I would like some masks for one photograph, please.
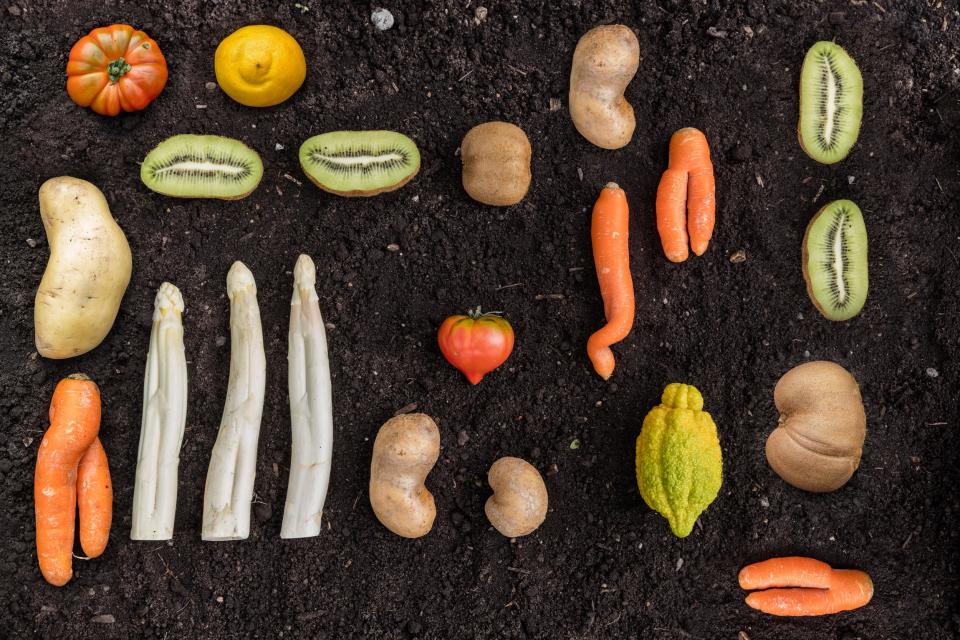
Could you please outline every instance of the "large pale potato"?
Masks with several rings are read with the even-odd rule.
[[[640,56],[639,43],[633,31],[624,25],[615,24],[595,27],[582,36],[575,49],[570,76],[569,105],[571,117],[578,131],[589,141],[600,148],[617,149],[629,144],[635,128],[634,110],[624,97],[624,91],[638,69]]]
[[[779,423],[766,442],[766,454],[769,464],[780,477],[793,486],[810,492],[829,492],[840,488],[848,481],[859,465],[866,432],[866,418],[857,380],[839,364],[827,361],[811,361],[793,368],[781,377],[774,390],[774,402],[780,413]]]
[[[425,479],[439,458],[440,436],[438,425],[427,415],[419,413],[394,416],[380,428],[374,444],[369,487],[370,502],[376,516],[384,526],[397,535],[408,538],[422,537],[431,530],[436,514],[434,498],[425,485]]]
[[[99,345],[112,327],[132,272],[132,255],[125,236],[111,215],[106,199],[100,190],[89,182],[71,177],[57,177],[46,181],[39,190],[40,212],[50,248],[50,257],[36,296],[34,312],[36,349],[43,356],[57,360],[84,354]]]

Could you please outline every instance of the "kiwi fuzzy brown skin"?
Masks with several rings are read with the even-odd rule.
[[[830,309],[824,307],[816,295],[809,270],[810,258],[809,244],[811,231],[815,224],[824,213],[830,208],[847,201],[833,201],[824,205],[811,219],[806,228],[802,243],[802,270],[808,297],[824,318],[833,321],[842,321],[859,314],[862,309],[863,304],[851,314],[846,315],[842,317],[835,317]],[[855,207],[857,205],[849,203]]]
[[[413,140],[406,136],[397,132],[389,131],[335,131],[308,138],[301,146],[299,155],[302,170],[311,182],[323,191],[343,197],[370,197],[399,189],[412,180],[419,172],[421,164],[419,150]],[[378,137],[392,136],[404,139],[411,146],[414,153],[416,163],[410,172],[397,181],[377,187],[366,189],[337,189],[319,180],[311,171],[303,154],[304,148],[313,141],[321,137],[330,136],[334,138],[343,137],[351,135],[360,138],[370,135],[374,140]]]

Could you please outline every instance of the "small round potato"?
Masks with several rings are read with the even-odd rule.
[[[395,534],[408,538],[422,537],[431,530],[436,514],[434,498],[423,482],[439,458],[440,434],[436,424],[427,414],[415,413],[395,416],[382,425],[375,440],[371,465],[369,492],[371,505],[376,516],[382,524]]]
[[[531,145],[524,131],[515,125],[504,122],[488,122],[476,126],[467,133],[461,144],[461,156],[463,164],[462,180],[464,188],[470,197],[482,203],[495,206],[506,206],[518,203],[527,194],[531,181],[530,167],[532,152]]]
[[[635,128],[635,118],[633,108],[624,97],[624,92],[639,67],[640,48],[637,38],[631,29],[623,25],[616,24],[595,27],[582,36],[574,52],[570,79],[569,106],[571,117],[578,131],[589,141],[600,148],[617,149],[629,144]]]
[[[544,481],[536,468],[524,460],[513,457],[503,457],[496,461],[491,467],[488,473],[488,482],[495,493],[485,503],[485,512],[491,524],[503,535],[511,538],[530,534],[540,526],[545,519],[548,507],[548,495]]]
[[[866,417],[857,382],[849,372],[838,364],[827,361],[810,361],[793,368],[780,378],[774,392],[774,402],[780,413],[779,423],[766,442],[766,454],[769,464],[780,477],[793,486],[810,492],[829,492],[840,488],[848,481],[859,465],[866,432]]]

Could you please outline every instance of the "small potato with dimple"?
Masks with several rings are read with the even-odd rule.
[[[431,529],[437,512],[433,496],[423,483],[438,459],[440,446],[440,432],[435,422],[426,414],[414,413],[396,416],[387,421],[379,430],[373,448],[369,489],[371,506],[378,520],[393,533],[406,538],[417,538],[427,534]]]
[[[503,457],[493,464],[488,473],[488,482],[495,493],[485,503],[485,512],[491,524],[502,534],[507,537],[516,537],[528,535],[538,528],[545,519],[548,507],[548,496],[545,484],[540,474],[534,466],[524,460],[513,457]]]
[[[495,206],[508,206],[520,202],[528,191],[531,181],[530,165],[532,150],[528,137],[521,128],[507,122],[488,122],[473,127],[465,136],[461,145],[461,155],[463,166],[462,180],[464,188],[470,197],[482,203]]]
[[[640,54],[639,43],[633,31],[624,25],[615,24],[595,27],[580,38],[574,53],[570,79],[569,106],[571,117],[578,131],[591,143],[604,149],[618,149],[630,143],[635,127],[634,110],[624,97],[625,90],[633,78],[639,66]]]

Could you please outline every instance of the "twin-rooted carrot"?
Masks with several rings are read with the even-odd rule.
[[[101,414],[100,393],[95,383],[82,374],[74,374],[63,380],[56,387],[50,406],[50,425],[40,445],[35,473],[36,542],[40,569],[45,579],[57,587],[65,584],[72,578],[72,559],[77,509],[79,505],[81,547],[89,557],[101,555],[106,545],[112,516],[112,493],[106,456],[98,438]]]
[[[658,188],[656,205],[658,230],[666,257],[673,262],[684,262],[689,255],[688,244],[696,255],[702,255],[708,247],[715,224],[715,182],[708,143],[703,133],[693,127],[677,130],[670,142],[668,169],[664,172]]]
[[[609,379],[615,367],[615,358],[609,346],[622,340],[630,333],[634,322],[635,306],[634,292],[629,260],[628,230],[629,226],[629,209],[625,193],[616,183],[609,183],[602,190],[593,210],[591,235],[596,270],[607,324],[589,337],[587,345],[587,351],[596,372],[605,379]]]
[[[827,564],[814,559],[802,557],[774,558],[747,566],[739,574],[740,587],[746,590],[757,590],[747,596],[746,603],[753,608],[776,616],[814,616],[831,614],[858,608],[869,603],[873,594],[873,585],[868,575],[862,571],[833,569]]]

